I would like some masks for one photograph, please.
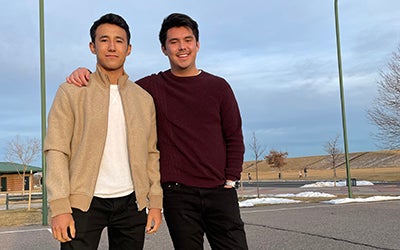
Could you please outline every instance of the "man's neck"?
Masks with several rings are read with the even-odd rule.
[[[202,71],[196,68],[195,68],[188,70],[179,70],[171,68],[171,73],[176,76],[179,77],[190,77],[199,75],[201,72]]]
[[[116,70],[107,70],[101,67],[100,68],[100,69],[107,77],[111,85],[112,84],[118,84],[118,80],[120,76],[124,75],[124,70],[123,68]]]

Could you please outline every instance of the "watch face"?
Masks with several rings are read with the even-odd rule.
[[[230,182],[226,182],[225,185],[232,186],[232,187],[237,189],[238,188],[240,187],[240,181],[228,181]]]

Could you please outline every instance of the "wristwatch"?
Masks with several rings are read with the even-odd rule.
[[[238,180],[234,180],[236,181],[226,181],[225,184],[227,186],[232,186],[232,187],[237,189],[237,187],[238,189],[240,185],[240,181]]]

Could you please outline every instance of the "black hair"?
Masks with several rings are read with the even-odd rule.
[[[196,39],[196,41],[199,41],[199,31],[197,22],[187,15],[178,13],[173,13],[166,17],[163,22],[161,28],[159,35],[159,39],[162,46],[165,46],[167,35],[167,31],[172,28],[177,27],[187,27],[191,29]]]
[[[110,13],[104,15],[94,22],[90,29],[91,42],[92,40],[93,44],[95,41],[96,31],[99,26],[103,24],[112,24],[116,25],[120,27],[126,31],[127,39],[128,44],[130,44],[130,38],[131,36],[127,22],[120,16],[116,14]]]

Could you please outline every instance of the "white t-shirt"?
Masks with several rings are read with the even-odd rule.
[[[113,198],[125,196],[133,192],[134,190],[129,162],[129,158],[127,146],[127,142],[126,127],[124,113],[120,95],[118,89],[118,85],[110,85],[110,99],[108,121],[108,127],[106,141],[103,156],[101,162],[100,169],[95,189],[94,196],[104,198]]]

